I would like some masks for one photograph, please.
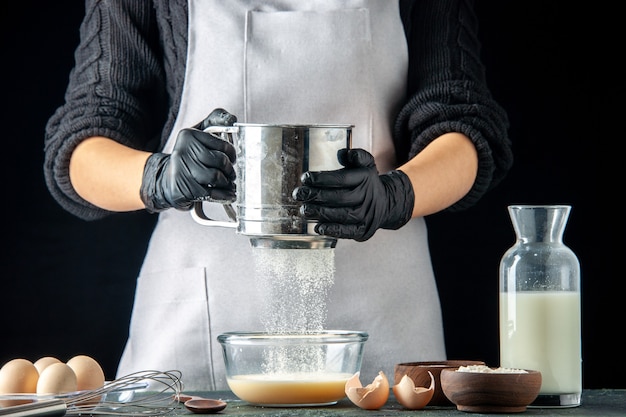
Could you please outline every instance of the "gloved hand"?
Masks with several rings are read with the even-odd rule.
[[[222,109],[214,109],[207,118],[192,128],[182,129],[178,134],[177,139],[171,154],[155,153],[149,157],[145,165],[140,193],[146,209],[151,212],[158,212],[172,207],[181,210],[189,210],[194,201],[207,200],[225,202],[234,201],[236,189],[234,183],[236,176],[233,164],[236,158],[236,151],[232,144],[200,129],[215,125],[229,126],[234,124],[237,120],[235,116]]]
[[[400,171],[392,171],[386,174],[379,175],[372,155],[363,149],[342,149],[338,151],[338,160],[345,168],[333,171],[307,172],[302,175],[302,185],[294,190],[293,198],[304,203],[301,207],[301,214],[309,219],[318,220],[315,231],[320,234],[338,238],[347,238],[359,241],[365,241],[372,237],[378,228],[396,230],[411,220],[414,203],[414,192],[408,176]]]

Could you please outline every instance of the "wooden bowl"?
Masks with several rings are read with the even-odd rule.
[[[466,412],[491,413],[513,413],[524,412],[529,404],[537,398],[541,387],[542,380],[540,371],[526,370],[526,373],[497,373],[475,372],[462,372],[451,370],[443,370],[441,374],[442,389],[447,398],[456,405],[458,410]]]
[[[444,394],[441,388],[440,375],[443,369],[449,369],[454,370],[461,366],[478,365],[485,365],[483,361],[465,360],[445,360],[443,361],[429,361],[400,363],[395,365],[394,370],[394,384],[398,384],[404,375],[409,376],[414,382],[416,387],[429,387],[431,380],[428,371],[432,373],[435,380],[435,391],[433,396],[428,405],[431,406],[451,406],[453,405]]]

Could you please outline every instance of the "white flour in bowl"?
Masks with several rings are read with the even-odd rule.
[[[495,368],[491,368],[485,365],[470,365],[468,366],[460,366],[457,371],[460,372],[488,373],[513,374],[519,374],[528,373],[527,371],[522,369],[506,368],[501,367]]]

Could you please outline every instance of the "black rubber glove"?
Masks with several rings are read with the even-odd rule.
[[[170,208],[189,211],[194,201],[206,200],[222,202],[234,202],[236,190],[234,181],[236,176],[233,164],[236,158],[236,151],[232,144],[202,130],[209,126],[231,126],[237,121],[236,117],[222,109],[214,109],[206,119],[192,128],[183,129],[179,132],[171,154],[155,153],[149,157],[145,165],[140,193],[147,210],[151,212],[157,212]]]
[[[400,171],[393,171],[382,175],[378,174],[373,156],[363,149],[343,149],[337,152],[339,161],[345,168],[333,171],[307,172],[302,175],[302,186],[295,189],[293,193],[294,200],[302,201],[301,212],[307,219],[318,220],[315,230],[318,234],[339,238],[346,238],[362,241],[369,240],[379,228],[396,230],[411,220],[414,203],[414,192],[408,176]]]

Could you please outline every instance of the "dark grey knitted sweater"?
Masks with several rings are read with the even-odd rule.
[[[164,145],[174,123],[182,91],[187,49],[187,0],[87,0],[85,17],[80,30],[81,40],[75,54],[75,66],[71,73],[64,104],[52,116],[46,128],[44,174],[51,194],[66,210],[81,218],[88,220],[101,218],[111,213],[85,201],[72,189],[68,170],[71,153],[80,141],[91,136],[105,136],[137,149],[157,151]],[[395,121],[394,138],[399,160],[403,161],[416,154],[437,137],[448,132],[461,132],[470,137],[478,149],[479,161],[478,177],[470,192],[448,210],[460,210],[471,206],[502,179],[512,164],[511,145],[507,135],[508,120],[505,112],[493,99],[486,85],[484,68],[480,61],[480,46],[477,36],[477,19],[473,12],[471,0],[399,0],[409,47],[409,78],[406,104]]]

